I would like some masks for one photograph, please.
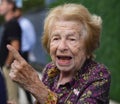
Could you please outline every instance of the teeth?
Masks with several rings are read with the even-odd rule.
[[[58,56],[58,59],[69,60],[73,58],[69,56]]]

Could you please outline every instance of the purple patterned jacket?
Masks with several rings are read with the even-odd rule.
[[[58,96],[58,103],[56,104],[109,104],[109,95],[110,83],[111,79],[109,71],[108,71],[104,65],[96,62],[90,59],[86,61],[83,66],[76,74],[71,81],[63,85],[60,85],[58,89],[57,87],[57,83],[59,78],[59,71],[53,63],[48,63],[50,64],[46,65],[42,80],[45,85],[52,91],[56,93]]]

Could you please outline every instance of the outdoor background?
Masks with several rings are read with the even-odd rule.
[[[36,68],[39,69],[38,66],[39,68],[42,64],[43,66],[49,61],[49,57],[43,50],[40,40],[43,30],[43,22],[47,12],[49,9],[57,5],[65,3],[72,3],[70,2],[76,3],[80,3],[84,5],[88,8],[91,13],[96,14],[102,17],[103,21],[103,27],[101,37],[101,44],[100,48],[96,51],[96,60],[100,62],[105,64],[111,72],[112,79],[111,86],[110,95],[110,99],[120,102],[120,33],[119,35],[120,29],[120,0],[24,0],[23,7],[23,14],[29,19],[30,19],[34,26],[36,31],[37,36],[37,40],[36,45],[33,50],[34,55],[35,59],[34,60],[36,64],[35,65]],[[2,32],[3,19],[4,18],[0,17],[0,29]]]

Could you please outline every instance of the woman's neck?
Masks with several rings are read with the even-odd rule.
[[[61,85],[65,85],[64,84],[71,81],[75,73],[71,72],[60,72],[60,76],[58,81],[57,88]]]

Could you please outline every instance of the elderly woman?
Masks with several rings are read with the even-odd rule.
[[[88,10],[83,5],[77,4],[66,4],[54,8],[50,11],[45,21],[43,38],[42,39],[43,45],[47,51],[51,55],[52,62],[46,65],[44,69],[42,81],[40,80],[36,71],[23,59],[13,47],[9,45],[7,46],[9,50],[14,55],[15,59],[11,66],[12,68],[10,75],[11,79],[19,84],[24,88],[30,92],[36,99],[38,104],[108,104],[109,102],[110,75],[107,69],[104,65],[94,61],[93,58],[93,52],[99,47],[99,43],[101,30],[101,22],[102,24],[101,18],[95,15],[90,14]]]

